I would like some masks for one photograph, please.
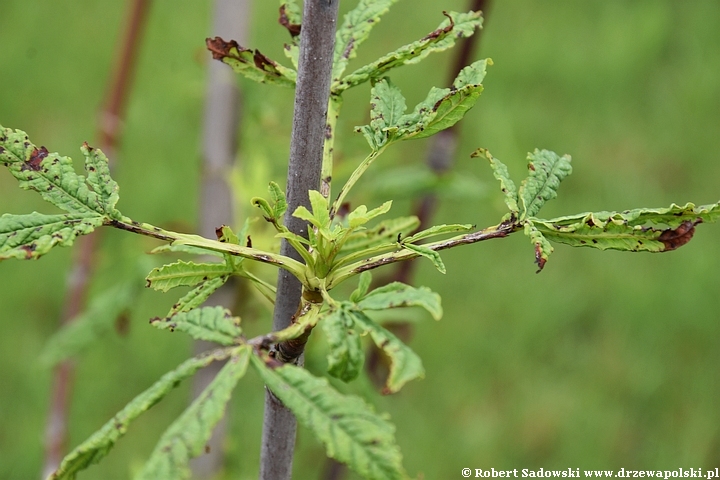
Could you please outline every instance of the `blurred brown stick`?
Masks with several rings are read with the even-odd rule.
[[[124,34],[120,39],[119,52],[100,115],[98,133],[100,147],[109,158],[114,159],[121,132],[122,122],[135,66],[137,62],[137,55],[150,1],[146,0],[129,0],[127,25]],[[44,464],[42,475],[43,479],[56,470],[66,451],[68,433],[67,429],[69,408],[74,376],[74,361],[66,360],[56,366],[53,372],[51,399],[44,440],[45,447]],[[82,312],[85,307],[89,284],[93,269],[93,261],[99,241],[98,232],[78,238],[75,245],[73,265],[68,275],[66,301],[60,321],[61,327],[70,322]]]

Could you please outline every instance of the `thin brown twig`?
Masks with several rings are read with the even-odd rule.
[[[100,147],[109,157],[113,157],[121,132],[121,120],[127,100],[141,37],[150,2],[149,0],[133,0],[130,5],[126,31],[121,40],[120,51],[101,114],[99,129]],[[66,450],[68,434],[68,414],[74,376],[74,364],[72,360],[65,360],[55,367],[53,374],[51,398],[44,440],[45,446],[43,479],[58,468]],[[93,262],[99,239],[99,232],[78,238],[76,244],[73,265],[68,275],[66,301],[60,321],[61,326],[68,324],[81,313],[85,307],[89,284],[93,269]]]

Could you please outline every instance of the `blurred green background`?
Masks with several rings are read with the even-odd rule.
[[[670,254],[633,254],[557,247],[542,274],[536,276],[531,243],[522,235],[443,252],[448,274],[440,276],[428,262],[421,262],[416,282],[442,294],[446,315],[438,324],[419,312],[408,314],[417,326],[411,345],[422,356],[428,375],[392,397],[380,397],[365,378],[349,386],[392,416],[408,470],[427,479],[460,478],[461,468],[574,468],[635,469],[708,468],[720,466],[720,225],[701,225],[690,245]],[[477,188],[475,195],[447,192],[437,222],[495,224],[503,213],[502,197],[487,165],[468,157],[480,145],[508,164],[517,182],[525,175],[526,153],[537,147],[573,155],[574,173],[541,213],[547,217],[585,211],[668,206],[671,202],[717,202],[720,190],[720,4],[716,1],[517,1],[492,3],[477,57],[493,57],[482,98],[463,122],[456,171]],[[153,2],[114,176],[121,186],[120,210],[132,218],[186,231],[195,230],[200,159],[200,125],[208,56],[203,41],[210,32],[210,2]],[[0,18],[0,124],[27,131],[37,144],[77,158],[82,141],[95,142],[97,115],[125,15],[125,1],[4,1]],[[50,372],[36,361],[46,341],[56,329],[72,252],[62,248],[35,262],[7,261],[0,264],[0,479],[38,478],[42,463],[42,435],[49,402]],[[132,315],[129,335],[107,337],[79,357],[71,416],[71,444],[80,443],[133,397],[191,353],[190,340],[148,327],[148,318],[164,314],[179,295],[145,291]],[[293,92],[241,81],[245,99],[241,137],[240,198],[264,192],[267,179],[284,179]],[[105,461],[79,478],[126,479],[147,457],[164,428],[186,406],[190,389],[184,384],[135,423]],[[262,385],[252,373],[242,381],[231,404],[231,437],[227,440],[228,462],[223,478],[257,478],[262,408]],[[428,33],[442,20],[441,10],[466,10],[465,0],[413,0],[398,3],[382,21],[350,69]],[[427,139],[393,147],[360,184],[352,201],[375,205],[388,198],[378,186],[400,166],[422,173]],[[109,285],[155,242],[114,231],[103,231],[104,246],[98,257],[93,291]],[[339,176],[367,153],[364,141],[351,127],[367,122],[368,85],[348,92],[339,128]],[[451,51],[391,74],[412,106],[433,86],[446,84]],[[286,32],[276,25],[277,2],[253,2],[250,45],[281,61]],[[34,194],[19,190],[7,171],[0,171],[0,212],[53,211]],[[295,478],[319,478],[325,461],[322,446],[301,427],[295,464]],[[322,374],[325,348],[320,333],[308,352],[308,368]],[[258,308],[246,325],[257,332],[269,326],[267,309]],[[402,215],[410,202],[400,197],[392,211]]]

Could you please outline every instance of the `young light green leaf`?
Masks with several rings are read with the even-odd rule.
[[[348,88],[364,83],[369,80],[382,77],[388,70],[407,64],[417,63],[431,53],[445,50],[453,46],[456,40],[470,36],[482,23],[481,12],[475,12],[461,13],[451,12],[445,14],[448,18],[441,23],[438,28],[421,39],[398,49],[359,69],[346,76],[340,81],[333,84],[332,93],[339,94]]]
[[[489,161],[495,178],[500,182],[501,191],[502,191],[505,197],[505,202],[511,212],[516,215],[519,211],[518,202],[518,192],[515,184],[510,177],[507,166],[497,159],[492,156],[489,151],[483,148],[479,148],[471,154],[471,157],[483,157]]]
[[[227,276],[233,273],[232,269],[225,263],[203,263],[197,264],[193,262],[187,262],[180,260],[174,263],[155,268],[147,276],[147,286],[160,291],[166,292],[172,288],[180,286],[193,286],[205,281],[219,277]]]
[[[465,232],[472,230],[476,226],[469,224],[452,224],[450,225],[440,225],[434,226],[403,239],[403,242],[407,243],[412,242],[416,242],[423,239],[435,236],[452,233]]]
[[[382,205],[368,212],[365,205],[360,206],[348,214],[348,226],[352,229],[354,229],[365,224],[375,218],[388,212],[392,205],[392,201],[387,201]]]
[[[218,343],[222,345],[230,345],[237,344],[242,332],[240,325],[240,318],[232,316],[230,311],[220,306],[199,308],[184,312],[178,313],[171,317],[161,318],[157,317],[150,320],[150,324],[160,329],[166,329],[172,332],[176,330],[185,332],[193,338]]]
[[[355,303],[360,301],[367,293],[371,283],[372,279],[372,275],[370,271],[366,271],[361,273],[359,277],[359,281],[357,289],[352,293],[350,297],[350,301]]]
[[[561,157],[552,151],[536,149],[533,153],[528,155],[529,164],[528,165],[529,175],[521,184],[518,193],[520,204],[520,220],[530,217],[535,216],[546,202],[556,197],[560,182],[572,172],[571,159],[567,154]]]
[[[104,221],[103,217],[93,212],[52,215],[46,215],[35,212],[25,215],[17,215],[5,214],[0,217],[0,261],[11,258],[26,259],[35,259],[47,253],[55,246],[70,246],[78,236],[90,233],[96,228],[102,226]]]
[[[369,332],[374,342],[390,359],[390,372],[383,393],[390,394],[398,392],[407,382],[417,378],[424,378],[425,372],[420,357],[392,333],[379,325],[362,313],[354,311],[352,315],[358,328],[363,329],[365,333]]]
[[[354,329],[354,323],[353,316],[344,308],[340,307],[332,311],[322,319],[321,324],[327,339],[329,350],[327,357],[328,363],[328,373],[335,377],[347,382],[354,380],[361,370],[364,362],[364,354],[359,336]]]
[[[167,316],[170,317],[182,312],[187,312],[200,306],[218,289],[228,280],[229,276],[220,276],[203,282],[179,299],[172,307]]]
[[[85,157],[85,169],[88,173],[87,178],[87,182],[93,190],[100,198],[103,204],[103,208],[107,215],[118,221],[122,216],[115,206],[119,198],[119,186],[112,178],[110,174],[109,162],[107,158],[101,150],[92,148],[85,142],[81,148],[82,153]]]
[[[418,218],[414,216],[407,216],[394,219],[384,220],[379,223],[375,226],[366,230],[355,231],[349,234],[341,250],[342,253],[349,253],[354,251],[363,250],[378,245],[386,244],[397,240],[398,234],[408,234],[418,228],[420,222]]]
[[[667,208],[629,210],[622,212],[606,212],[586,213],[547,220],[532,218],[530,220],[535,228],[548,240],[573,246],[585,246],[603,250],[610,249],[629,251],[639,251],[660,252],[676,250],[690,241],[698,223],[715,221],[720,215],[720,203],[696,207],[692,202],[683,206],[673,204]]]
[[[265,346],[297,338],[304,334],[316,326],[319,319],[319,314],[322,304],[309,302],[303,298],[299,309],[300,315],[294,317],[290,326],[278,331],[274,331],[268,334],[254,338],[248,342],[256,345]]]
[[[438,252],[427,247],[422,245],[417,245],[403,242],[402,247],[406,249],[414,252],[421,256],[425,257],[432,261],[434,265],[439,272],[444,274],[446,273],[446,269],[442,260]]]
[[[282,231],[274,236],[278,238],[285,238],[288,242],[300,255],[303,259],[306,265],[312,266],[316,262],[311,254],[303,245],[312,245],[313,243],[309,240],[301,236],[284,229],[287,231]],[[308,210],[303,208],[307,214],[306,220],[310,219],[314,219]],[[311,239],[313,234],[312,230],[308,232]],[[302,209],[300,214],[303,214]]]
[[[394,438],[394,426],[383,416],[379,415],[361,398],[351,395],[342,395],[329,385],[327,379],[315,377],[306,370],[292,365],[285,365],[277,367],[275,363],[269,365],[254,355],[250,361],[267,386],[294,414],[299,422],[311,430],[314,434],[325,446],[328,456],[346,464],[352,469],[365,478],[394,480],[407,478],[402,463],[402,457],[398,446]]]
[[[380,21],[380,17],[388,11],[390,6],[398,0],[360,0],[355,8],[346,14],[342,24],[337,30],[335,44],[332,77],[333,81],[337,82],[345,69],[349,60],[355,57],[357,47],[367,38],[372,27]]]
[[[545,237],[542,232],[541,233],[532,221],[526,221],[524,228],[525,235],[529,237],[535,248],[535,262],[538,266],[537,274],[538,273],[543,270],[549,256],[554,250],[551,244]]]
[[[275,223],[277,220],[274,216],[274,210],[268,201],[261,197],[253,197],[251,200],[252,205],[260,208],[263,212],[263,216],[267,222]]]
[[[287,203],[285,194],[276,182],[271,181],[268,188],[273,202],[273,215],[275,219],[281,220],[283,216],[287,209]]]
[[[416,306],[423,308],[429,312],[435,320],[439,320],[442,316],[442,309],[440,296],[436,293],[425,287],[416,288],[399,282],[394,282],[373,290],[362,299],[356,306],[361,310],[385,310],[391,308],[395,308]]]
[[[304,206],[300,205],[296,209],[293,213],[295,217],[306,221],[315,226],[319,228],[319,222],[311,212]]]
[[[214,59],[219,60],[233,68],[233,70],[251,80],[261,83],[268,83],[294,88],[297,74],[294,69],[285,67],[262,54],[259,50],[246,49],[233,40],[227,42],[218,36],[213,39],[207,37],[206,44]]]
[[[237,383],[246,373],[251,350],[247,347],[242,347],[227,362],[209,385],[200,395],[164,433],[143,469],[136,477],[136,480],[183,479],[190,478],[189,460],[202,454],[216,424],[223,417],[226,406]]]
[[[317,221],[316,225],[322,229],[328,228],[330,225],[330,219],[327,199],[319,192],[315,190],[312,190],[308,192],[313,215]]]
[[[44,200],[72,214],[87,214],[94,213],[109,220],[119,218],[120,214],[114,207],[117,197],[116,185],[109,185],[105,188],[100,188],[96,182],[99,192],[94,191],[84,176],[76,175],[71,158],[51,153],[44,147],[39,148],[31,143],[25,132],[5,128],[0,125],[0,161],[19,182],[21,188],[37,191]],[[85,163],[89,173],[93,174],[94,182],[101,181],[101,177],[109,179],[108,175],[97,170],[106,159],[98,152]],[[90,169],[97,169],[94,173]]]
[[[275,235],[276,238],[283,238],[294,241],[300,244],[310,245],[310,241],[307,239],[301,236],[288,231],[284,232],[280,232]]]
[[[134,278],[121,283],[93,297],[85,311],[64,326],[48,340],[39,359],[45,366],[53,366],[63,360],[79,353],[95,343],[101,337],[112,330],[117,319],[134,305],[140,291],[138,279]]]
[[[158,402],[183,380],[191,376],[198,370],[213,362],[226,359],[234,351],[230,349],[218,349],[189,359],[172,371],[166,374],[148,389],[136,397],[96,432],[64,458],[56,471],[50,475],[49,480],[75,480],[77,473],[98,462],[104,458],[120,437],[125,434],[130,423],[136,418]]]

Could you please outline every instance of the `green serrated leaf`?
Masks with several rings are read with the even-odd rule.
[[[157,317],[150,320],[150,324],[160,329],[166,329],[172,332],[176,330],[184,332],[196,339],[204,340],[224,345],[230,345],[237,344],[242,332],[239,317],[234,317],[228,309],[220,306],[199,308],[184,312],[178,313],[171,317],[161,318]]]
[[[492,156],[489,151],[483,148],[478,148],[470,157],[482,157],[488,160],[490,163],[494,176],[500,183],[501,190],[505,197],[505,202],[511,212],[517,215],[519,211],[518,200],[518,192],[515,184],[510,177],[507,166],[497,159]]]
[[[333,93],[338,94],[347,89],[363,83],[369,80],[380,78],[389,70],[407,64],[417,63],[431,53],[445,50],[453,46],[456,40],[470,36],[482,23],[480,12],[461,13],[451,12],[445,14],[449,17],[441,23],[438,28],[424,37],[420,40],[404,46],[353,72],[332,86]]]
[[[93,191],[84,176],[76,174],[72,160],[68,157],[61,156],[56,153],[51,153],[44,147],[39,148],[32,143],[25,132],[5,128],[0,125],[0,161],[19,182],[21,188],[37,191],[44,200],[72,214],[85,214],[94,213],[104,217],[115,218],[120,216],[113,204],[117,201],[116,192],[111,184],[106,190],[99,187],[100,193]],[[93,168],[95,160],[90,160],[85,167]],[[99,182],[101,174],[95,171],[96,179]],[[114,192],[105,196],[110,190]]]
[[[492,65],[492,59],[487,59],[478,61],[464,68],[456,79],[452,89],[444,88],[432,88],[425,100],[416,106],[413,112],[402,116],[398,121],[395,137],[399,140],[426,138],[450,127],[456,123],[474,106],[483,90],[482,82],[488,65]],[[468,80],[476,82],[476,83],[465,84]]]
[[[231,357],[209,385],[200,395],[164,433],[143,469],[135,478],[139,480],[176,479],[186,479],[191,477],[189,460],[202,454],[216,424],[223,417],[226,406],[236,385],[246,372],[251,349],[244,347]]]
[[[442,309],[440,296],[436,293],[425,287],[416,288],[399,282],[393,282],[372,291],[363,298],[356,306],[361,310],[385,310],[391,308],[395,308],[415,306],[423,308],[429,312],[435,320],[439,320],[442,316]]]
[[[119,438],[125,434],[130,423],[136,418],[158,402],[183,380],[191,376],[198,370],[213,362],[226,359],[232,351],[218,349],[187,360],[178,367],[165,375],[148,389],[136,397],[102,427],[65,457],[56,471],[50,475],[49,480],[75,480],[77,473],[98,462],[106,456]]]
[[[114,207],[119,199],[119,186],[111,177],[108,159],[100,149],[95,149],[84,143],[81,150],[85,158],[85,169],[88,173],[87,177],[87,181],[95,193],[99,195],[104,210],[107,215],[115,220],[119,220],[123,215]]]
[[[667,208],[629,210],[622,212],[604,212],[586,213],[547,220],[534,218],[530,219],[535,228],[548,240],[573,246],[585,246],[603,250],[608,249],[631,251],[661,252],[674,250],[690,241],[698,223],[715,221],[720,215],[720,203],[699,206],[689,203],[683,206],[674,204]]]
[[[465,232],[472,230],[475,225],[467,224],[452,224],[448,225],[437,225],[424,230],[404,239],[403,242],[415,242],[430,237],[452,233]]]
[[[535,262],[538,266],[537,274],[538,273],[543,270],[549,256],[554,250],[552,246],[542,233],[538,229],[533,222],[527,221],[524,226],[524,234],[529,237],[535,248]]]
[[[561,157],[552,151],[536,149],[533,153],[528,155],[529,164],[528,165],[529,175],[521,184],[518,193],[520,205],[520,220],[530,217],[535,216],[546,202],[556,197],[560,182],[572,172],[570,156],[565,155]]]
[[[354,380],[358,376],[364,362],[364,355],[359,335],[355,332],[353,317],[342,307],[332,311],[322,319],[321,324],[327,339],[329,350],[327,357],[329,374],[346,382]]]
[[[232,274],[233,270],[224,263],[203,263],[197,264],[193,262],[180,261],[153,269],[147,277],[147,286],[160,291],[166,292],[171,289],[180,286],[193,286],[208,280]]]
[[[437,251],[433,250],[428,247],[422,245],[418,245],[406,243],[402,243],[402,247],[408,250],[410,250],[432,261],[433,264],[439,272],[444,274],[446,273],[446,269],[440,255]]]
[[[372,279],[372,275],[370,271],[365,271],[360,274],[358,286],[356,290],[352,293],[350,297],[350,301],[355,303],[359,301],[364,298],[367,293],[371,283]]]
[[[275,219],[281,220],[288,207],[286,199],[285,194],[282,190],[277,183],[271,181],[269,184],[269,190],[273,204],[273,214]]]
[[[377,150],[391,140],[397,130],[398,123],[404,114],[407,108],[405,99],[399,88],[394,85],[387,76],[375,82],[371,90],[371,115],[369,127],[359,127],[365,136],[373,150]]]
[[[338,80],[346,68],[348,61],[356,56],[356,49],[367,38],[370,31],[380,20],[381,16],[387,12],[389,7],[398,0],[360,0],[355,8],[346,14],[342,24],[337,30],[335,44],[332,77],[334,81]]]
[[[419,378],[424,378],[425,372],[420,357],[399,339],[389,331],[377,324],[367,316],[359,312],[352,313],[356,325],[363,330],[365,334],[369,332],[374,342],[390,359],[390,373],[383,393],[389,394],[398,392],[407,382]]]
[[[172,316],[182,312],[187,312],[200,306],[218,289],[228,280],[229,276],[220,276],[207,281],[203,282],[179,299],[172,307],[168,314],[168,318]]]
[[[44,365],[50,367],[65,359],[76,355],[97,342],[99,338],[112,331],[118,317],[133,306],[140,292],[138,279],[134,278],[121,283],[93,297],[85,311],[64,326],[49,339],[42,352],[40,360]]]
[[[325,446],[328,456],[346,464],[352,469],[365,478],[394,480],[407,478],[402,463],[402,457],[398,446],[394,438],[394,426],[385,418],[375,413],[372,407],[359,397],[351,395],[342,395],[330,386],[326,379],[315,377],[306,370],[292,365],[269,366],[260,358],[253,356],[250,361],[267,386],[294,414],[298,421],[309,429]]]
[[[205,39],[207,47],[212,53],[213,59],[221,61],[230,66],[233,70],[251,80],[261,83],[268,83],[294,88],[297,74],[296,70],[284,66],[265,56],[258,50],[246,49],[233,40],[227,42],[219,37]]]
[[[5,214],[0,217],[0,260],[12,258],[25,259],[35,259],[47,253],[55,246],[70,246],[78,236],[91,233],[94,229],[103,225],[104,218],[94,212],[53,215],[46,215],[34,212],[26,215],[15,215]]]

